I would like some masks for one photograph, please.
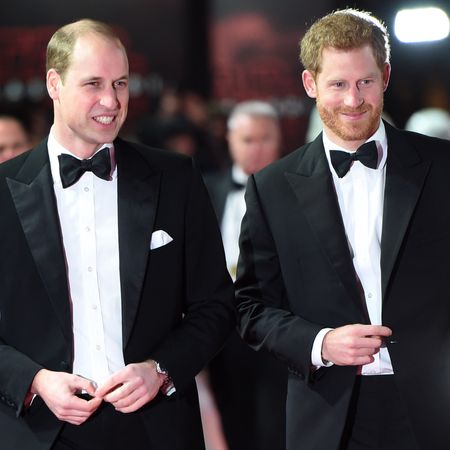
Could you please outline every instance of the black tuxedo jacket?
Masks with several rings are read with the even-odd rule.
[[[317,139],[270,166],[249,180],[246,193],[247,213],[243,221],[240,243],[241,251],[236,287],[241,334],[255,348],[263,347],[287,364],[289,371],[287,410],[287,450],[338,450],[357,368],[333,366],[313,372],[311,368],[311,349],[314,338],[322,327],[337,327],[347,324],[369,322],[359,291],[337,199],[320,135]],[[423,450],[442,450],[450,448],[448,425],[450,408],[450,142],[397,130],[386,124],[388,147],[381,247],[381,260],[383,307],[383,323],[394,331],[388,344],[397,386],[407,405],[416,438]]]
[[[205,183],[214,209],[218,220],[220,225],[221,224],[223,217],[226,201],[228,195],[233,189],[233,183],[231,169],[229,169],[224,172],[211,174],[204,177]]]
[[[204,448],[194,377],[221,346],[235,322],[232,300],[232,285],[226,270],[219,230],[201,178],[188,158],[116,139],[115,145],[118,175],[118,213],[124,356],[126,364],[153,358],[167,368],[177,388],[177,394],[169,398],[159,395],[139,411],[155,449],[176,450],[196,450]],[[56,371],[71,371],[73,342],[68,284],[61,235],[52,182],[46,142],[42,142],[36,149],[0,166],[0,423],[0,447],[4,450],[32,450],[49,449],[62,425],[39,398],[25,412],[23,402],[35,374],[43,367]],[[154,230],[164,230],[174,239],[171,243],[150,251],[151,235]]]

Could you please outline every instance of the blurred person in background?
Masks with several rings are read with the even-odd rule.
[[[223,172],[205,177],[207,187],[221,227],[228,269],[233,278],[235,278],[239,249],[238,241],[241,221],[245,211],[244,193],[248,177],[257,172],[278,158],[281,150],[281,132],[278,114],[273,106],[269,103],[261,101],[246,101],[236,105],[230,114],[227,123],[227,134],[228,146],[232,164],[231,168]]]
[[[13,116],[0,114],[0,163],[8,160],[22,153],[30,148],[29,138],[26,129],[20,120]]]
[[[425,108],[415,112],[410,116],[405,125],[405,130],[412,131],[444,139],[450,139],[450,114],[443,109],[437,108]]]
[[[227,344],[209,365],[209,382],[218,406],[226,440],[231,450],[284,450],[285,410],[287,371],[282,364],[264,352],[256,352],[249,348],[235,331],[232,335]],[[221,228],[228,269],[234,279],[239,253],[238,243],[241,220],[245,212],[244,194],[248,177],[277,159],[280,155],[281,135],[278,115],[272,104],[262,101],[246,101],[236,105],[229,115],[227,136],[232,165],[226,172],[207,177],[206,182]]]
[[[144,144],[191,156],[200,170],[203,174],[213,172],[224,167],[228,161],[222,147],[218,147],[211,122],[215,116],[210,113],[210,107],[203,97],[191,91],[178,91],[172,88],[168,88],[161,92],[156,111],[144,115],[139,119],[136,129],[137,138]]]

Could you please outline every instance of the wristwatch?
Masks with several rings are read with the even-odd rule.
[[[164,376],[164,381],[160,388],[160,390],[164,395],[169,396],[176,392],[176,389],[172,380],[169,375],[168,371],[163,367],[161,366],[159,362],[155,361],[155,364],[156,372]]]

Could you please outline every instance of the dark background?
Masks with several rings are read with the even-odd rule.
[[[128,49],[133,84],[128,130],[132,128],[141,115],[152,112],[162,91],[168,87],[181,91],[198,93],[203,99],[226,110],[236,101],[253,98],[271,99],[283,116],[286,145],[291,149],[303,143],[304,135],[312,103],[304,94],[300,79],[302,67],[298,60],[298,41],[312,21],[330,11],[347,6],[370,10],[385,22],[391,33],[392,55],[392,79],[386,97],[385,108],[397,126],[403,127],[411,112],[427,106],[437,106],[448,110],[450,101],[450,40],[420,44],[401,44],[393,35],[393,22],[397,9],[417,5],[425,6],[427,1],[364,1],[350,2],[317,0],[311,1],[285,0],[129,0],[120,2],[113,0],[79,0],[75,2],[64,2],[52,0],[29,1],[18,0],[2,3],[0,19],[0,110],[26,110],[29,121],[33,121],[35,111],[45,111],[51,123],[51,107],[43,83],[45,76],[44,59],[46,43],[53,32],[63,24],[85,17],[103,20],[117,27]],[[450,1],[438,0],[429,5],[442,7],[450,14]]]

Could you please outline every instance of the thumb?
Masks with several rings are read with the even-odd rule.
[[[94,381],[81,376],[78,376],[77,383],[77,389],[83,390],[85,391],[92,396],[94,396],[97,387],[97,383]]]

